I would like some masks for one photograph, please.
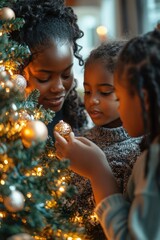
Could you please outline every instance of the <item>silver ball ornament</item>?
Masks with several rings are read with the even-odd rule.
[[[4,198],[4,204],[7,210],[11,212],[15,212],[20,211],[24,208],[25,200],[24,196],[20,191],[16,190],[12,190],[10,195]]]
[[[25,88],[26,90],[27,83],[26,79],[21,75],[17,74],[14,74],[12,77],[13,82],[16,88],[19,89],[20,92],[24,92]]]

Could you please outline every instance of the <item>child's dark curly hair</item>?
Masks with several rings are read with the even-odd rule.
[[[62,43],[70,43],[73,47],[74,56],[79,60],[79,65],[83,65],[83,61],[82,57],[79,53],[82,47],[75,42],[83,36],[83,31],[80,30],[77,21],[77,16],[74,12],[72,8],[65,5],[64,0],[25,0],[17,0],[15,4],[10,4],[10,6],[14,11],[17,17],[23,18],[25,21],[23,28],[21,28],[19,32],[15,32],[11,35],[12,39],[13,39],[21,44],[25,43],[31,51],[31,55],[41,50],[45,47],[50,44],[50,40],[53,39]],[[70,125],[74,128],[81,128],[86,121],[86,116],[84,111],[84,107],[80,99],[77,94],[76,89],[76,82],[75,87],[71,90],[69,95],[63,107],[64,115]]]
[[[115,41],[110,41],[102,43],[101,45],[94,49],[93,49],[88,57],[85,62],[85,67],[93,62],[98,61],[100,61],[110,73],[114,73],[114,72],[116,65],[119,53],[122,48],[128,42],[125,40],[119,40]]]

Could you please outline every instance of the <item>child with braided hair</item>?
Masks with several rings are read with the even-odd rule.
[[[121,192],[126,193],[128,180],[137,157],[141,154],[140,144],[143,138],[131,138],[123,127],[118,111],[118,103],[114,88],[113,77],[117,62],[118,56],[120,52],[127,42],[126,40],[117,40],[115,41],[107,41],[96,48],[92,50],[85,62],[84,69],[84,101],[85,107],[94,124],[92,128],[83,132],[83,136],[84,136],[93,142],[103,150],[106,156],[108,162],[112,170],[118,185]],[[102,229],[96,218],[93,218],[94,214],[95,201],[90,183],[88,180],[74,173],[72,180],[72,184],[76,185],[79,193],[76,197],[75,203],[77,204],[77,212],[75,208],[75,214],[81,216],[86,227],[86,231],[90,239],[106,239]]]
[[[67,141],[55,131],[57,154],[63,158],[69,158],[71,161],[71,169],[78,173],[90,179],[95,197],[97,206],[95,210],[108,239],[140,239],[147,240],[151,239],[156,240],[160,239],[160,213],[159,209],[160,195],[160,102],[160,32],[157,28],[155,30],[134,38],[129,41],[120,53],[114,79],[115,91],[120,104],[119,109],[120,116],[124,127],[128,132],[130,136],[137,137],[143,134],[147,136],[147,147],[138,158],[135,164],[127,186],[127,195],[123,196],[118,187],[105,155],[101,149],[97,147],[94,143],[83,137],[76,138],[72,132]]]
[[[10,3],[10,7],[14,10],[16,17],[22,17],[25,22],[24,26],[18,31],[13,31],[12,38],[21,44],[25,43],[29,48],[31,52],[31,56],[23,67],[23,74],[24,74],[28,84],[27,89],[29,92],[34,89],[38,89],[40,91],[39,104],[42,104],[46,109],[48,108],[56,112],[52,123],[50,123],[48,127],[49,131],[49,135],[53,136],[53,130],[54,126],[59,120],[63,120],[70,124],[73,130],[79,130],[85,126],[86,126],[87,120],[83,104],[76,90],[77,84],[73,72],[73,61],[75,56],[78,60],[80,65],[83,65],[83,60],[80,54],[81,47],[76,41],[83,36],[83,32],[79,28],[77,24],[77,17],[72,8],[65,5],[64,0],[27,0],[27,4],[25,0],[18,0],[14,3]]]

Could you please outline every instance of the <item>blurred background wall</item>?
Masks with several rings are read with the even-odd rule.
[[[156,27],[157,23],[160,19],[160,0],[66,0],[66,4],[69,6],[72,6],[78,18],[78,23],[80,27],[84,33],[84,37],[79,40],[79,44],[83,46],[81,53],[84,59],[86,58],[91,50],[97,46],[102,42],[108,39],[119,39],[126,38],[128,39],[135,36],[146,32],[151,30]],[[77,79],[79,84],[78,87],[80,92],[83,91],[83,67],[80,67],[77,60],[75,60],[74,67],[75,76]]]

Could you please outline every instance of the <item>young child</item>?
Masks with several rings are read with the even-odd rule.
[[[111,170],[106,160],[104,153],[93,143],[85,138],[75,138],[71,132],[68,142],[57,133],[55,133],[57,150],[58,154],[61,158],[68,157],[71,161],[71,169],[84,176],[89,178],[91,182],[97,205],[96,211],[102,226],[108,239],[141,239],[145,240],[152,239],[156,240],[160,239],[160,213],[159,209],[160,195],[160,145],[159,141],[160,131],[160,76],[160,31],[157,29],[144,35],[136,37],[129,41],[120,54],[115,75],[115,83],[116,94],[120,102],[119,111],[123,125],[130,135],[134,137],[140,136],[143,134],[148,134],[148,147],[137,160],[128,183],[126,199],[119,190]]]
[[[84,136],[92,141],[103,150],[110,165],[120,190],[125,194],[129,176],[130,176],[133,166],[138,155],[140,155],[140,150],[139,143],[141,142],[141,138],[131,138],[122,126],[118,111],[118,103],[114,88],[113,77],[119,53],[127,42],[125,41],[111,41],[102,44],[92,51],[85,62],[84,75],[84,102],[87,111],[95,125],[92,129],[86,131],[83,135]],[[85,216],[83,220],[86,226],[86,230],[91,239],[104,239],[103,231],[101,229],[97,221],[92,218],[95,205],[93,194],[89,181],[73,173],[72,184],[76,185],[79,193],[76,198],[77,207],[79,214]]]
[[[36,88],[40,91],[39,105],[40,103],[46,108],[52,109],[56,114],[52,123],[48,125],[49,131],[49,135],[53,136],[53,131],[54,125],[62,119],[70,124],[75,131],[80,129],[86,126],[86,116],[84,108],[80,98],[77,93],[76,88],[77,84],[73,73],[73,58],[75,57],[79,60],[79,64],[83,66],[83,60],[80,54],[81,45],[80,47],[76,41],[83,36],[83,32],[79,28],[77,24],[77,17],[71,7],[66,7],[63,0],[45,0],[47,1],[39,0],[28,0],[27,3],[23,0],[17,0],[16,2],[10,3],[17,17],[22,17],[25,21],[24,27],[17,31],[13,32],[12,38],[21,44],[27,44],[31,52],[31,56],[23,67],[23,74],[24,74],[28,84],[27,88],[28,92]]]

